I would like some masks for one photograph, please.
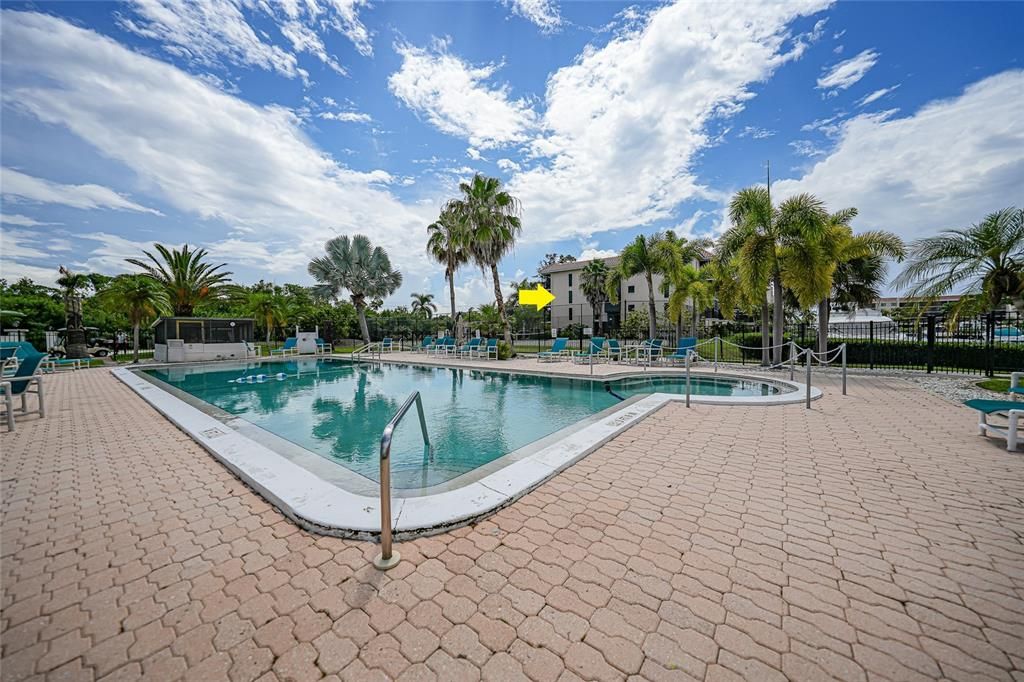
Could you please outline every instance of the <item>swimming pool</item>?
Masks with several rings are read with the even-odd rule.
[[[426,451],[415,415],[401,422],[392,441],[392,485],[397,489],[419,489],[444,484],[621,403],[622,399],[658,392],[681,393],[686,389],[683,377],[633,377],[606,381],[480,371],[461,368],[399,364],[355,363],[343,359],[311,358],[292,360],[151,369],[145,373],[229,415],[245,421],[370,480],[379,481],[379,444],[382,431],[411,391],[420,391],[432,447]],[[693,395],[732,396],[767,396],[783,390],[775,383],[729,377],[694,376],[690,385]]]

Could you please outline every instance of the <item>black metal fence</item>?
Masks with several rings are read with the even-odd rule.
[[[828,349],[833,350],[846,343],[848,366],[876,369],[901,369],[987,375],[1024,369],[1024,318],[1018,312],[1004,312],[959,319],[954,323],[940,315],[894,320],[887,319],[851,321],[842,313],[834,313],[829,324]],[[762,339],[759,322],[734,322],[704,318],[699,323],[696,335],[703,342],[718,336],[723,341],[717,345],[719,361],[745,364],[761,364],[763,346],[777,344],[774,338]],[[375,341],[389,335],[409,348],[427,335],[441,335],[445,321],[431,321],[419,318],[385,320],[376,320],[369,323],[371,336]],[[559,336],[568,336],[570,350],[584,350],[593,335],[629,341],[647,339],[648,329],[601,328],[589,329],[575,325],[559,330]],[[514,348],[518,353],[532,353],[550,348],[553,340],[548,326],[520,327],[513,327]],[[780,343],[787,344],[791,341],[802,347],[818,348],[817,323],[787,323]],[[662,322],[656,331],[667,347],[675,347],[679,336],[675,327]],[[699,349],[702,356],[710,359],[716,350],[712,344],[704,343]],[[473,336],[479,331],[471,325],[460,327],[459,336]],[[690,325],[684,322],[681,337],[693,336]],[[783,346],[783,361],[789,358],[789,347]]]

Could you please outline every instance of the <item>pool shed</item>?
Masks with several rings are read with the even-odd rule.
[[[251,345],[254,337],[254,320],[250,318],[207,318],[185,317],[160,317],[151,327],[154,334],[154,360],[158,362],[185,362],[224,359],[244,359],[252,355]]]

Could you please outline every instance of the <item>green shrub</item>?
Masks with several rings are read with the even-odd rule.
[[[498,359],[501,360],[507,360],[514,356],[514,352],[510,344],[502,340],[497,343]]]

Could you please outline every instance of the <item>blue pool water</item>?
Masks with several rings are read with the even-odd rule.
[[[443,483],[618,403],[619,399],[607,391],[603,382],[412,365],[351,363],[345,360],[310,358],[285,362],[241,363],[148,370],[144,372],[230,414],[234,415],[377,482],[379,478],[379,440],[383,429],[413,389],[420,391],[433,451],[424,451],[417,416],[411,412],[395,432],[392,448],[392,484],[397,488],[419,488]],[[759,381],[693,378],[692,392],[717,395],[764,395],[777,389]],[[608,381],[609,387],[623,398],[642,393],[684,391],[678,378],[645,378]],[[263,374],[265,379],[250,382],[248,378]]]

